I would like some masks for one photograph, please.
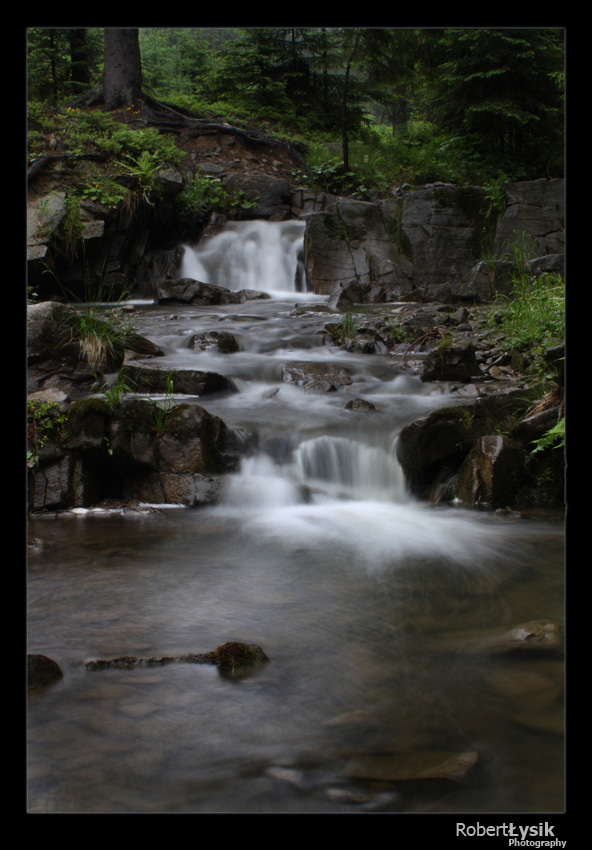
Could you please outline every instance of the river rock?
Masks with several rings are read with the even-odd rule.
[[[311,363],[293,363],[283,367],[282,378],[285,382],[297,385],[310,392],[324,392],[335,391],[352,383],[351,372],[350,370],[337,364]]]
[[[345,409],[356,411],[371,411],[376,410],[375,405],[363,399],[352,399],[345,405]]]
[[[442,344],[437,346],[427,355],[421,375],[421,380],[425,382],[440,381],[452,381],[469,382],[474,378],[482,377],[482,373],[476,357],[474,346],[471,342],[457,341],[448,345]]]
[[[419,752],[404,752],[387,755],[371,755],[356,757],[347,764],[343,774],[349,779],[385,782],[405,782],[421,780],[435,780],[440,779],[460,781],[478,763],[478,753],[473,751],[463,752],[417,751]]]
[[[466,504],[488,506],[494,509],[503,508],[513,505],[520,487],[529,479],[528,462],[530,457],[515,440],[503,435],[490,435],[479,438],[465,459],[459,470],[455,493],[458,500]]]
[[[172,382],[172,394],[185,394],[198,396],[221,391],[236,391],[236,387],[230,379],[217,373],[196,369],[164,369],[146,363],[131,363],[126,366],[126,377],[135,389],[156,393],[167,393]]]
[[[239,345],[235,337],[228,332],[212,331],[208,331],[192,335],[190,342],[190,348],[203,351],[208,350],[213,350],[222,353],[233,353],[239,351]]]
[[[471,403],[465,403],[452,407],[441,408],[403,428],[397,442],[396,452],[411,491],[420,498],[434,499],[440,491],[443,480],[455,480],[463,462],[478,440],[497,431],[509,432],[526,412],[529,402],[519,390],[481,397]]]
[[[257,645],[235,641],[231,641],[219,646],[213,651],[205,653],[186,653],[180,656],[160,656],[140,657],[129,655],[124,655],[109,659],[97,659],[86,662],[85,666],[87,670],[92,671],[108,669],[125,669],[138,666],[164,666],[172,663],[213,664],[225,671],[232,672],[244,672],[249,671],[269,661],[268,655]]]
[[[523,623],[511,629],[500,635],[490,637],[483,642],[482,649],[490,652],[501,653],[525,653],[558,652],[563,651],[564,641],[564,627],[561,622],[550,619],[540,619]]]
[[[60,680],[64,676],[58,664],[52,659],[44,655],[36,654],[30,654],[27,656],[28,666],[28,691],[35,691],[40,690]]]
[[[222,287],[188,278],[183,278],[178,280],[172,280],[166,279],[157,281],[155,288],[155,300],[159,303],[176,302],[206,306],[222,304],[236,304],[251,300],[266,299],[270,297],[268,294],[257,290],[245,289],[237,291],[232,291]]]

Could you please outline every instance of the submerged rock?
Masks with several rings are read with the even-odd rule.
[[[30,654],[27,656],[28,664],[28,690],[33,691],[42,689],[60,680],[64,676],[58,664],[52,659],[44,655],[36,654]]]
[[[249,671],[268,661],[268,657],[260,647],[254,644],[247,644],[240,642],[228,642],[207,653],[189,653],[179,656],[162,656],[140,657],[128,655],[121,656],[111,659],[101,659],[89,661],[85,664],[86,670],[93,671],[112,668],[128,668],[138,666],[162,666],[173,663],[214,664],[225,671]]]
[[[405,782],[409,781],[442,779],[460,781],[478,762],[478,752],[461,752],[419,751],[397,753],[386,755],[367,755],[353,758],[346,767],[344,773],[350,779],[385,782]]]
[[[199,333],[194,334],[190,341],[190,348],[203,351],[208,350],[214,350],[223,353],[234,353],[239,351],[239,345],[235,337],[228,332],[211,331]]]
[[[500,635],[489,637],[481,646],[487,651],[498,653],[524,653],[555,652],[563,650],[564,640],[564,627],[561,622],[549,619],[541,619],[521,624]]]
[[[376,410],[375,405],[365,400],[360,398],[350,400],[345,406],[345,409],[356,411],[371,411]]]
[[[285,382],[295,384],[301,387],[306,391],[319,392],[335,391],[352,383],[351,370],[337,364],[309,363],[293,363],[283,367],[282,377]]]

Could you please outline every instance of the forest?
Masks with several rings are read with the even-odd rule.
[[[319,189],[364,197],[372,190],[384,191],[395,185],[435,182],[498,186],[504,181],[564,176],[564,131],[565,31],[558,28],[427,29],[367,28],[154,28],[139,29],[143,93],[184,113],[216,119],[244,129],[256,128],[290,143],[299,152]],[[28,98],[35,107],[61,111],[101,80],[104,60],[103,29],[28,29]],[[31,156],[37,152],[32,138]]]

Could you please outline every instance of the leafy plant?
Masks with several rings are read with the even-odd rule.
[[[163,168],[165,164],[156,153],[144,149],[138,158],[129,157],[125,162],[121,163],[121,167],[129,174],[137,179],[142,191],[142,196],[147,203],[153,204],[151,197],[155,190],[157,185],[157,173]]]
[[[540,438],[534,441],[535,447],[531,452],[532,455],[551,447],[555,449],[560,449],[565,447],[565,419],[563,416],[559,421]]]
[[[94,374],[97,382],[102,384],[100,391],[105,395],[110,408],[113,410],[125,394],[134,391],[136,387],[129,384],[125,369],[121,369],[114,383],[104,382],[102,378],[99,374]]]
[[[500,214],[504,212],[507,204],[507,193],[506,184],[508,179],[505,174],[500,174],[497,178],[493,178],[486,181],[483,185],[484,192],[487,203],[486,217],[488,218],[495,214]]]
[[[63,435],[63,426],[66,420],[66,416],[59,404],[55,402],[45,402],[31,397],[27,402],[27,416],[28,438],[27,464],[30,469],[38,465],[39,459],[39,453],[51,435],[55,434],[59,436]]]
[[[186,220],[199,213],[209,209],[217,212],[229,214],[245,211],[257,205],[257,200],[248,200],[244,192],[240,191],[233,195],[228,192],[220,178],[198,175],[194,177],[191,184],[185,187],[176,199],[177,208],[181,217]]]

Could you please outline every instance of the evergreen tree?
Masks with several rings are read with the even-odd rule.
[[[438,65],[435,80],[436,97],[434,102],[441,125],[446,129],[464,135],[474,150],[499,167],[513,172],[517,178],[538,175],[561,170],[564,133],[562,75],[564,58],[563,31],[554,29],[474,29],[444,31],[440,38],[441,60]]]

